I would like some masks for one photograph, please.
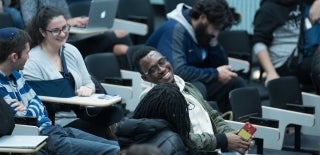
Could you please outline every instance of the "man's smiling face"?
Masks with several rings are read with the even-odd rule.
[[[154,83],[168,83],[174,82],[174,78],[173,69],[171,65],[164,56],[162,56],[159,52],[155,51],[150,51],[146,56],[141,59],[140,59],[139,63],[144,74],[143,73],[142,78],[146,81]]]

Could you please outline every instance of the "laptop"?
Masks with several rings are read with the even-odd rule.
[[[35,149],[44,142],[45,142],[48,137],[49,136],[35,136],[17,135],[6,135],[8,136],[4,136],[0,137],[0,148],[9,148],[26,149]]]
[[[86,27],[71,27],[70,32],[71,33],[82,34],[95,33],[104,32],[111,28],[113,25],[116,15],[119,0],[92,0],[91,3],[88,17],[90,18]]]

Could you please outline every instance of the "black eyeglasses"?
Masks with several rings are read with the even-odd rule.
[[[157,72],[158,72],[159,67],[164,67],[167,63],[168,62],[166,58],[165,57],[161,57],[163,58],[160,58],[157,64],[152,66],[148,71],[143,74],[147,75],[151,75]]]
[[[13,28],[4,28],[0,34],[0,39],[9,40],[13,40],[16,36],[18,33],[17,29]]]
[[[57,28],[50,30],[45,30],[52,33],[51,34],[54,36],[57,36],[61,34],[61,32],[62,32],[66,33],[70,31],[71,26],[67,24],[68,25],[63,26],[61,29]]]

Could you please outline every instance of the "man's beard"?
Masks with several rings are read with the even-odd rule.
[[[211,35],[207,33],[207,30],[208,24],[199,23],[195,29],[195,35],[199,45],[205,48],[206,48],[210,47],[210,43],[211,39],[215,37],[214,35]]]

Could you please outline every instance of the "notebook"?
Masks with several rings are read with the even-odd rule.
[[[4,136],[0,137],[0,148],[11,148],[28,149],[34,149],[36,148],[44,142],[49,137],[47,136],[38,136],[14,135],[7,135],[9,136]]]
[[[107,31],[108,29],[112,27],[115,19],[116,14],[119,1],[120,0],[92,0],[91,3],[90,7],[89,16],[88,14],[89,19],[88,23],[86,27],[71,27],[70,32],[71,33],[77,33],[81,34],[81,33],[85,34],[90,33],[95,33]]]

